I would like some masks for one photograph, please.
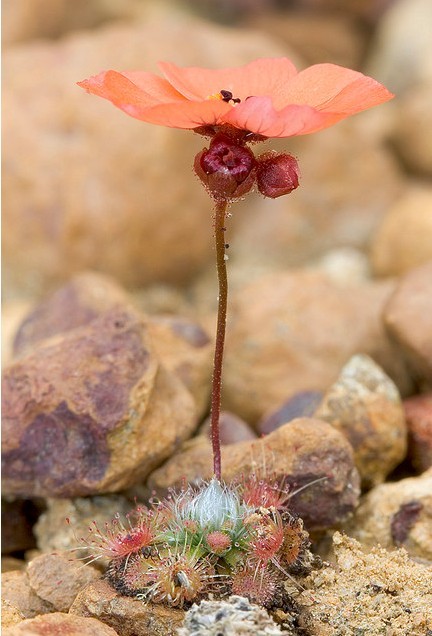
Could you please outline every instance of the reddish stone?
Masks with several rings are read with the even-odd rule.
[[[228,445],[239,442],[256,439],[257,435],[249,425],[243,420],[234,414],[226,411],[221,411],[219,420],[220,434],[220,440],[222,445]],[[206,433],[210,437],[210,415],[205,421],[200,432]]]
[[[302,391],[292,396],[277,409],[261,419],[257,426],[258,432],[262,434],[269,434],[284,424],[298,417],[312,417],[322,399],[323,393],[319,391]]]
[[[88,324],[50,340],[7,368],[3,380],[3,493],[25,496],[54,496],[69,497],[117,491],[139,481],[172,452],[178,443],[192,432],[196,424],[194,401],[181,382],[160,365],[152,349],[148,326],[138,313],[126,308],[114,308]]]
[[[418,472],[423,472],[432,466],[432,394],[417,395],[403,402],[408,429],[408,453],[412,463]]]
[[[384,321],[389,333],[399,346],[401,355],[405,357],[410,365],[413,377],[419,381],[432,386],[432,260],[425,264],[412,270],[400,280],[395,290],[389,299],[384,310]]]

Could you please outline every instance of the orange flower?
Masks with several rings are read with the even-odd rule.
[[[105,98],[133,117],[150,123],[183,129],[228,125],[266,137],[286,137],[311,133],[324,129],[349,116],[390,100],[393,96],[386,88],[376,81],[356,71],[328,63],[314,65],[299,72],[288,58],[257,59],[243,67],[213,70],[192,67],[181,68],[171,63],[159,63],[165,78],[150,73],[137,71],[121,73],[113,70],[105,71],[78,84],[87,91]]]

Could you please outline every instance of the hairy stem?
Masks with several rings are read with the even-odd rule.
[[[224,348],[226,325],[228,286],[225,253],[226,246],[225,241],[225,221],[228,202],[225,200],[216,200],[214,220],[215,236],[216,258],[219,293],[218,294],[218,310],[212,386],[211,405],[211,435],[215,476],[219,481],[221,478],[221,463],[220,430],[219,422],[220,418],[221,394],[221,380]]]

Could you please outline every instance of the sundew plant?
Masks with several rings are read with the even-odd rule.
[[[232,593],[243,595],[267,607],[283,607],[286,601],[282,582],[291,574],[305,573],[312,566],[308,538],[301,521],[290,514],[287,508],[289,498],[281,486],[251,476],[242,483],[225,484],[222,479],[219,421],[220,417],[221,387],[228,296],[226,227],[229,207],[255,188],[269,199],[287,195],[299,186],[298,162],[291,154],[268,151],[258,155],[251,149],[270,138],[284,138],[318,132],[352,115],[387,101],[394,96],[377,81],[358,72],[332,64],[317,64],[299,72],[288,58],[257,59],[244,67],[215,70],[192,67],[182,68],[167,62],[159,64],[163,76],[141,71],[120,72],[109,70],[78,83],[88,92],[107,99],[130,116],[148,123],[193,131],[209,141],[195,157],[192,168],[207,190],[213,205],[213,221],[219,294],[211,401],[211,431],[214,477],[197,488],[191,486],[147,507],[137,507],[124,526],[118,519],[102,530],[95,525],[89,538],[83,541],[92,548],[92,558],[109,557],[108,579],[119,592],[152,601],[182,606],[212,593],[223,596]]]

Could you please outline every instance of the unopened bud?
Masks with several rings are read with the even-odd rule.
[[[259,192],[268,198],[276,198],[288,194],[298,187],[299,183],[299,169],[297,161],[292,155],[271,151],[258,157],[257,178],[257,184]]]
[[[219,199],[231,200],[242,196],[251,190],[255,182],[256,174],[256,159],[251,150],[227,135],[221,133],[215,136],[210,143],[209,149],[205,149],[196,155],[194,164],[195,172],[214,198]]]

